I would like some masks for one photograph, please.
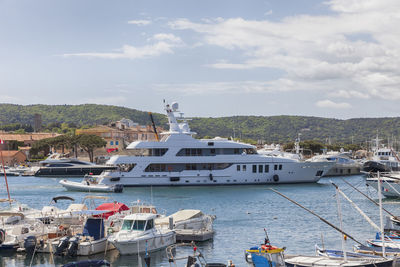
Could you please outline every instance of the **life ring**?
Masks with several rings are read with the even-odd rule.
[[[61,231],[65,229],[64,228],[63,225],[60,225],[58,229]]]
[[[273,180],[276,182],[280,181],[279,180],[279,176],[276,174],[274,175],[273,176]]]

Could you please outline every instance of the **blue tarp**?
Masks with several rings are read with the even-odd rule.
[[[83,236],[90,236],[94,238],[95,241],[104,237],[104,224],[103,219],[95,218],[88,218],[85,224],[83,231]]]
[[[63,267],[96,267],[107,266],[111,266],[109,262],[105,260],[87,260],[83,261],[75,262],[68,263],[62,266]]]
[[[264,257],[259,255],[253,254],[252,255],[252,261],[255,267],[274,267],[275,265],[275,263],[271,263],[269,260]]]

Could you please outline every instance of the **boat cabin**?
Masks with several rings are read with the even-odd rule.
[[[148,213],[144,214],[135,214],[129,215],[124,218],[123,223],[121,229],[121,231],[145,231],[153,229],[155,224],[154,223],[154,219],[158,217],[154,214]]]

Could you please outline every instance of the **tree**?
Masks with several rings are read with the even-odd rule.
[[[80,147],[87,152],[89,156],[90,162],[94,162],[94,157],[93,153],[95,148],[100,148],[106,146],[106,141],[102,138],[98,136],[94,135],[87,134],[77,135],[77,142]]]

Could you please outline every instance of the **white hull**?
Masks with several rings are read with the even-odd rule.
[[[110,185],[100,184],[91,184],[87,185],[86,183],[69,181],[67,180],[61,180],[59,183],[65,188],[70,191],[92,192],[112,192],[114,191],[114,187]]]
[[[327,173],[332,167],[334,163],[323,162],[319,163],[293,162],[262,162],[258,162],[233,164],[232,166],[224,170],[212,171],[212,172],[205,170],[174,172],[157,172],[153,173],[139,172],[123,173],[117,172],[107,173],[108,177],[104,177],[102,183],[110,185],[117,184],[121,184],[125,187],[148,186],[193,186],[232,185],[270,184],[295,183],[311,183],[318,182],[322,176],[317,172]],[[272,169],[274,165],[283,165],[283,170],[271,170],[267,173],[252,173],[252,165],[267,165],[268,163]],[[247,165],[246,171],[236,171],[237,165]],[[117,181],[109,177],[119,178],[119,181]]]
[[[109,242],[108,242],[107,238],[103,238],[98,240],[92,241],[80,241],[79,246],[78,244],[77,256],[88,256],[100,253],[104,253],[106,250],[108,251],[116,248]],[[45,246],[45,248],[38,252],[46,253],[55,252],[59,243],[59,240],[52,242],[52,247],[50,252],[50,246]]]
[[[155,235],[149,235],[139,236],[135,238],[118,238],[117,240],[112,238],[109,240],[120,253],[122,255],[126,255],[150,252],[162,249],[166,247],[175,243],[176,241],[176,237],[175,232],[171,231],[167,231],[169,232],[159,233],[159,232]]]
[[[398,181],[391,179],[384,179],[384,177],[381,178],[382,194],[386,197],[400,197],[400,185]],[[370,186],[371,186],[378,191],[378,182],[377,178],[367,178],[366,180],[366,184]]]

